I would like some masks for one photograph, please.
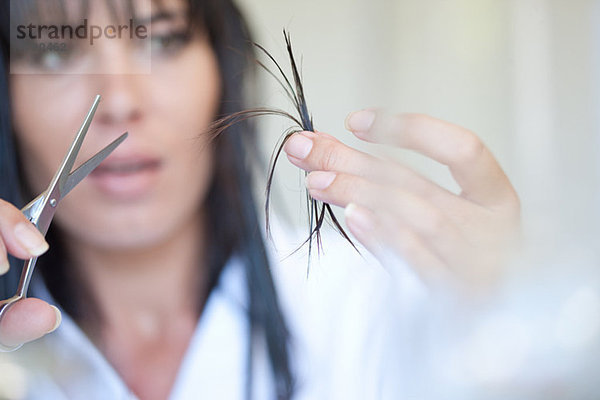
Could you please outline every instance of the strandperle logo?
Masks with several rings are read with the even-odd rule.
[[[127,2],[99,1],[75,1],[71,2],[40,0],[29,1],[19,0],[3,0],[10,2],[10,41],[9,74],[44,75],[123,75],[152,74],[152,4],[154,0],[135,0],[135,9],[125,6]]]
[[[103,38],[110,39],[139,39],[143,40],[148,38],[148,26],[136,24],[134,20],[130,19],[128,24],[112,25],[107,25],[103,27],[98,25],[89,24],[88,19],[84,19],[80,25],[39,25],[31,23],[27,25],[16,25],[16,39],[23,40],[51,40],[55,41],[79,39],[88,40],[90,45],[94,46],[94,42]]]

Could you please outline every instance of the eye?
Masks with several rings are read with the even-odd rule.
[[[66,43],[41,43],[37,45],[36,49],[32,51],[29,58],[31,63],[36,67],[48,71],[57,71],[67,66],[72,61],[74,54],[73,46],[71,46]]]
[[[187,29],[186,31],[172,32],[165,34],[153,34],[151,40],[152,53],[158,55],[171,55],[176,53],[188,44],[191,40],[191,36]]]

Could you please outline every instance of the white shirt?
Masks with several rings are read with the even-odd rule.
[[[398,392],[401,350],[398,323],[401,319],[401,306],[387,273],[380,267],[355,253],[351,246],[332,237],[324,239],[326,253],[314,259],[307,276],[307,259],[300,252],[282,260],[277,259],[289,254],[289,249],[282,249],[273,260],[273,273],[284,313],[292,334],[292,348],[291,357],[297,383],[295,399],[393,399]],[[113,368],[68,315],[64,314],[62,323],[57,331],[13,353],[0,354],[0,397],[50,400],[75,399],[132,399],[136,398]],[[209,297],[185,355],[169,398],[173,400],[192,399],[243,399],[246,387],[248,343],[248,326],[245,308],[246,298],[244,267],[240,261],[233,259],[225,266],[218,284]],[[255,351],[253,385],[255,399],[274,399],[271,371],[263,345],[256,344]],[[36,296],[51,300],[46,290],[38,287]],[[289,246],[299,243],[293,240]]]

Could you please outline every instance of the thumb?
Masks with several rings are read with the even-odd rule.
[[[0,344],[6,347],[11,348],[39,338],[57,329],[61,322],[62,317],[60,311],[55,307],[41,300],[33,298],[27,298],[18,301],[11,305],[5,312],[0,321]]]

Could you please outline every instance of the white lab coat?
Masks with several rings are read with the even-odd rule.
[[[395,287],[384,269],[356,253],[347,243],[332,235],[324,239],[326,253],[313,260],[307,276],[307,258],[300,252],[282,260],[298,242],[295,238],[278,246],[280,251],[273,253],[273,272],[285,315],[292,333],[292,363],[296,373],[296,399],[396,399],[399,392],[400,376],[399,359],[402,355],[398,326],[403,312]],[[136,399],[134,395],[103,356],[69,317],[63,313],[63,322],[57,331],[12,353],[0,353],[0,397],[53,400],[72,399]],[[183,360],[169,398],[173,400],[194,399],[244,399],[248,345],[248,329],[245,310],[246,298],[244,267],[239,260],[232,259],[224,269],[218,284],[209,297]],[[264,346],[256,342],[253,383],[255,399],[273,399],[272,378]],[[36,296],[52,301],[44,286],[34,286]]]

